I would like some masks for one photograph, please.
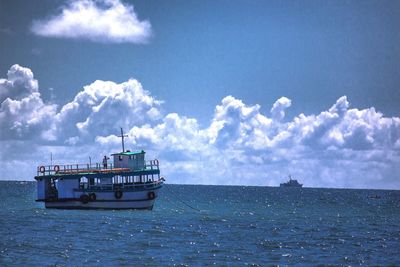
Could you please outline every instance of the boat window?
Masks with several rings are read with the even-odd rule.
[[[88,179],[85,177],[81,177],[80,179],[80,183],[79,185],[80,189],[87,189],[88,187]]]
[[[119,155],[119,161],[122,161],[123,159],[122,155]]]

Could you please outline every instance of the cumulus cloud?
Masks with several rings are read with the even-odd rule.
[[[126,149],[147,150],[148,157],[156,157],[161,161],[163,174],[173,183],[234,184],[277,186],[290,172],[307,186],[339,187],[400,188],[400,150],[400,117],[387,117],[373,108],[362,109],[352,108],[346,96],[342,96],[331,106],[317,114],[300,114],[289,120],[285,119],[285,112],[291,105],[291,99],[282,97],[272,104],[270,117],[260,112],[260,105],[248,105],[233,96],[225,96],[216,107],[209,126],[201,127],[197,120],[174,113],[164,114],[162,110],[162,102],[156,99],[136,80],[132,79],[119,84],[109,81],[96,81],[86,86],[69,102],[60,108],[42,101],[37,82],[29,69],[14,64],[5,78],[0,80],[0,93],[2,100],[0,114],[2,157],[7,153],[8,157],[4,164],[13,173],[12,166],[23,153],[19,153],[15,144],[27,145],[33,149],[26,161],[33,165],[34,159],[52,153],[67,162],[86,162],[88,156],[100,160],[102,155],[120,151],[119,126],[127,131]]]
[[[21,67],[17,64],[14,64],[7,73],[7,78],[0,79],[0,102],[3,102],[6,98],[17,99],[22,99],[22,98],[38,92],[38,80],[34,79],[32,71],[28,68]]]
[[[61,8],[61,13],[47,19],[34,21],[31,29],[33,33],[41,36],[50,37],[80,39],[88,39],[92,41],[102,42],[119,43],[127,42],[132,43],[144,43],[148,41],[152,33],[150,21],[146,20],[140,21],[132,6],[119,0],[102,0],[98,1],[88,0],[71,1],[65,6]]]
[[[85,87],[77,94],[73,100],[67,103],[58,110],[58,106],[51,104],[46,104],[41,97],[38,87],[38,82],[34,79],[32,71],[28,68],[15,65],[8,70],[7,79],[0,79],[0,85],[1,107],[0,111],[1,139],[35,139],[42,142],[64,143],[74,145],[94,139],[96,135],[108,135],[117,131],[121,127],[128,129],[159,119],[161,115],[160,107],[162,102],[155,99],[142,86],[137,80],[131,79],[120,84],[108,81],[96,81]]]
[[[291,105],[291,100],[285,97],[282,97],[276,101],[273,105],[270,112],[271,112],[272,118],[273,118],[278,121],[283,119],[285,115],[285,109],[289,108]]]
[[[53,131],[48,132],[50,136],[54,136],[59,140],[65,140],[68,138],[67,142],[77,144],[76,135],[83,139],[86,137],[93,139],[95,135],[107,135],[118,131],[119,127],[130,129],[135,126],[139,126],[156,119],[160,118],[160,108],[161,102],[150,96],[149,92],[143,89],[141,84],[137,80],[131,79],[120,84],[108,81],[97,81],[83,88],[72,101],[64,105],[55,117]]]
[[[215,143],[219,147],[235,146],[234,147],[245,145],[255,148],[255,149],[264,147],[271,141],[268,134],[272,126],[272,120],[259,113],[260,105],[248,106],[241,101],[231,96],[227,96],[221,101],[221,105],[216,106],[214,117],[210,126],[207,130],[211,143]]]
[[[175,113],[167,114],[162,121],[154,125],[147,124],[140,127],[135,126],[129,132],[129,141],[132,146],[151,150],[163,160],[165,172],[173,177],[185,177],[174,182],[181,182],[215,184],[235,184],[278,185],[289,172],[298,176],[309,186],[340,187],[382,187],[386,182],[395,187],[400,186],[400,181],[391,179],[388,175],[392,172],[399,174],[400,151],[397,145],[400,139],[400,131],[399,118],[386,118],[373,108],[361,110],[349,108],[347,97],[342,97],[327,110],[315,115],[306,116],[302,114],[283,124],[281,115],[269,118],[260,113],[260,105],[248,106],[238,99],[228,95],[217,105],[211,124],[202,130],[195,119],[182,117]],[[103,146],[117,147],[120,141],[115,135],[97,137],[96,141]],[[290,100],[278,101],[272,106],[278,111],[280,105],[288,107]]]
[[[7,74],[7,79],[0,79],[0,99],[1,103],[0,110],[0,128],[1,126],[0,137],[1,140],[8,139],[25,139],[40,134],[43,128],[47,126],[48,122],[51,121],[51,117],[55,114],[57,106],[55,105],[44,103],[38,90],[38,83],[30,69],[22,67],[16,64],[11,67]]]

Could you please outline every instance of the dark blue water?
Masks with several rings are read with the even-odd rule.
[[[0,266],[44,266],[48,265],[71,266],[117,265],[138,266],[181,265],[185,266],[224,265],[234,266],[251,265],[314,265],[323,264],[346,265],[400,265],[400,191],[313,189],[288,189],[257,187],[199,186],[165,185],[153,211],[89,211],[47,210],[39,203],[34,202],[36,191],[34,183],[0,182]],[[193,210],[178,200],[178,198],[201,212]]]

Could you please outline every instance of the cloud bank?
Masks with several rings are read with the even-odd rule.
[[[100,160],[103,155],[120,150],[120,140],[116,135],[120,127],[124,127],[129,135],[126,146],[132,149],[146,149],[148,157],[156,157],[161,161],[163,174],[167,176],[168,181],[174,183],[262,185],[277,186],[290,173],[307,186],[365,188],[400,188],[400,117],[385,117],[373,108],[363,109],[352,108],[346,96],[342,96],[330,107],[318,114],[300,114],[291,119],[285,118],[285,110],[290,108],[292,100],[282,97],[272,104],[269,114],[261,114],[259,105],[246,105],[243,101],[232,96],[227,96],[217,105],[208,127],[201,127],[195,118],[190,118],[174,113],[164,114],[161,101],[156,99],[136,80],[132,79],[119,84],[109,81],[96,81],[82,89],[71,101],[60,107],[44,102],[39,92],[38,85],[30,69],[15,65],[9,71],[6,79],[0,79],[0,91],[1,101],[0,117],[2,152],[2,162],[10,176],[1,179],[21,178],[24,172],[34,174],[35,166],[42,164],[51,152],[62,163],[86,162],[88,156]],[[28,146],[32,152],[26,156],[23,148]]]
[[[140,21],[132,6],[119,0],[103,0],[99,1],[87,0],[78,0],[76,1],[71,1],[65,6],[61,8],[61,13],[53,16],[48,19],[34,21],[31,28],[32,32],[38,35],[48,37],[80,39],[88,39],[92,41],[98,42],[121,43],[125,42],[132,43],[146,43],[152,34],[151,24],[148,20]]]

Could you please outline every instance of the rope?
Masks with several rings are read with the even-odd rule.
[[[190,208],[199,212],[201,212],[201,210],[194,207],[190,205],[175,195],[173,191],[172,193],[172,190],[169,189],[172,194],[174,194],[174,197],[183,204]]]

